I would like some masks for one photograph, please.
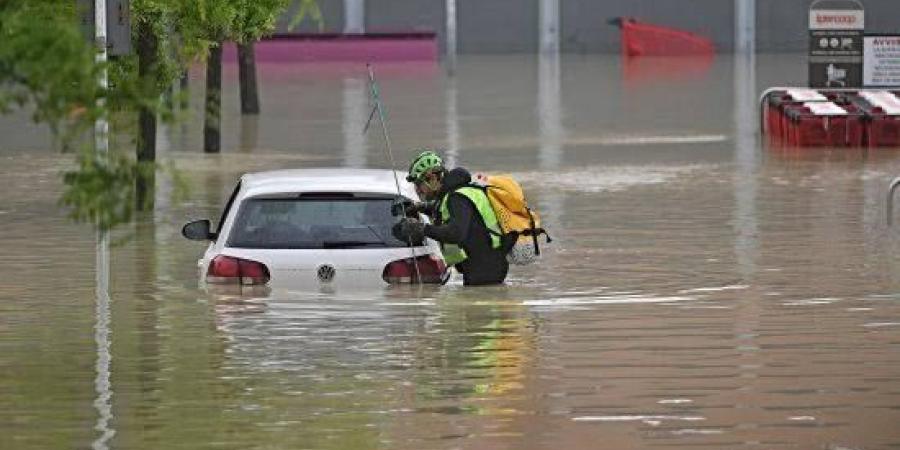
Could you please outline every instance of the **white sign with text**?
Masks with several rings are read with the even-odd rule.
[[[863,81],[865,86],[882,87],[900,87],[900,35],[892,36],[865,36],[864,41],[864,60]]]

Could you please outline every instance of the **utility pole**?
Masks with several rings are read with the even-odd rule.
[[[98,81],[100,90],[104,91],[108,89],[108,79],[107,70],[105,66],[107,61],[107,25],[106,0],[94,0],[94,6],[95,44],[97,48],[96,61],[98,65],[102,65]],[[106,117],[101,114],[96,121],[94,129],[95,147],[95,151],[100,154],[105,155],[108,153],[108,137],[109,125]],[[104,106],[105,101],[102,96],[97,102],[100,107]]]
[[[96,274],[96,310],[95,341],[97,348],[95,387],[97,398],[94,403],[99,415],[95,429],[102,433],[93,443],[92,450],[106,450],[114,432],[109,426],[112,419],[110,371],[110,299],[108,294],[109,274],[109,239],[107,231],[97,226]],[[101,96],[97,101],[101,111],[105,101],[105,92],[108,88],[108,76],[106,67],[107,55],[107,19],[106,0],[94,0],[94,36],[97,49],[96,60],[101,69],[98,81],[101,92]],[[108,136],[109,126],[107,118],[104,114],[100,114],[96,120],[94,129],[95,153],[104,158],[108,156],[109,146]]]

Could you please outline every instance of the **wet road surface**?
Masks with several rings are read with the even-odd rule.
[[[198,87],[192,101],[194,120],[163,131],[159,155],[176,163],[192,188],[186,199],[176,201],[171,177],[160,175],[155,210],[113,234],[109,253],[108,302],[97,299],[96,236],[87,226],[71,224],[58,204],[60,174],[72,160],[51,151],[41,129],[16,116],[2,118],[0,218],[3,280],[0,295],[0,448],[78,448],[531,449],[570,448],[888,449],[900,447],[900,281],[898,231],[885,227],[884,188],[900,170],[900,151],[792,150],[764,148],[755,135],[757,94],[766,86],[804,83],[806,69],[798,55],[760,56],[755,63],[721,56],[706,69],[666,61],[668,80],[652,76],[652,67],[623,67],[616,56],[565,56],[560,59],[516,56],[462,58],[456,78],[428,65],[378,67],[397,160],[407,161],[416,146],[444,147],[451,162],[487,172],[512,172],[523,184],[554,237],[540,265],[513,269],[506,287],[464,288],[457,281],[443,288],[325,289],[315,292],[278,290],[262,295],[206,292],[197,287],[196,261],[204,246],[180,238],[180,225],[193,218],[215,218],[241,172],[321,166],[389,167],[379,134],[360,135],[369,110],[364,71],[355,67],[261,66],[263,114],[257,118],[237,117],[236,74],[227,70],[223,154],[202,155]]]

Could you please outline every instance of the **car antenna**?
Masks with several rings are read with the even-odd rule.
[[[377,111],[382,128],[387,155],[391,165],[391,171],[393,175],[398,196],[398,201],[402,200],[402,194],[397,174],[395,161],[393,157],[391,144],[387,126],[385,113],[381,103],[379,90],[372,65],[367,63],[369,81],[371,96],[374,105],[363,130],[363,134],[366,133]],[[412,258],[411,262],[415,269],[416,279],[418,283],[422,282],[419,266],[416,257],[415,249],[412,242],[411,237],[407,241],[410,249]]]

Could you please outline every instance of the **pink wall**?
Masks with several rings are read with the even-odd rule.
[[[256,58],[258,63],[331,62],[371,62],[438,61],[438,48],[435,35],[428,33],[423,34],[335,35],[312,35],[278,36],[258,42],[256,46]],[[227,43],[224,49],[223,61],[232,63],[236,61],[236,46],[232,43]]]

